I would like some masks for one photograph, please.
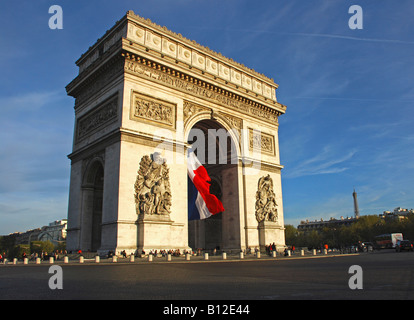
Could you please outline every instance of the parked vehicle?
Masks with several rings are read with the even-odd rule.
[[[401,233],[393,233],[389,234],[385,234],[381,235],[375,237],[375,248],[379,250],[380,249],[390,249],[395,248],[397,241],[402,240],[403,240],[403,234]]]
[[[413,251],[413,244],[408,240],[398,240],[395,247],[396,251],[396,252],[407,251]]]
[[[374,244],[370,242],[362,242],[361,245],[362,252],[372,252],[374,248]]]

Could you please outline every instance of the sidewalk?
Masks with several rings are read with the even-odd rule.
[[[52,262],[50,260],[36,261],[31,260],[25,262],[21,260],[15,261],[7,261],[0,264],[0,266],[32,265],[49,265],[53,264],[64,265],[68,264],[69,265],[112,264],[140,264],[163,263],[198,263],[221,262],[255,261],[284,261],[296,259],[322,258],[357,255],[363,253],[341,253],[338,251],[325,253],[318,252],[315,254],[311,251],[305,251],[302,256],[300,251],[288,256],[279,253],[274,257],[262,252],[258,258],[255,254],[244,254],[242,258],[239,254],[233,254],[226,253],[225,255],[219,254],[213,255],[209,253],[207,258],[203,255],[191,255],[189,258],[184,255],[178,256],[166,256],[158,257],[152,256],[152,259],[147,255],[143,257],[134,257],[129,256],[126,258],[120,256],[116,256],[111,258],[105,258],[99,257],[99,259],[88,257],[74,257],[65,259],[62,257]]]

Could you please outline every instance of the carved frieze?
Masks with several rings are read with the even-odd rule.
[[[165,159],[162,158],[159,153],[156,152],[150,156],[146,155],[142,157],[135,185],[135,197],[136,211],[138,215],[156,215],[169,216],[172,210],[170,210],[172,198],[170,187],[169,174],[169,168],[167,167]]]
[[[127,58],[125,61],[125,71],[130,72],[134,74],[163,84],[183,92],[195,95],[196,96],[238,111],[245,114],[273,124],[277,124],[280,112],[263,106],[256,106],[257,103],[247,100],[227,91],[176,71],[156,64],[148,60],[144,59],[132,60]]]
[[[250,128],[249,129],[249,149],[252,150],[259,150],[262,152],[267,153],[271,155],[275,155],[275,149],[274,136],[272,135],[267,134],[263,132],[258,132]]]
[[[267,221],[278,222],[278,216],[277,205],[273,188],[273,181],[269,174],[260,178],[258,182],[258,190],[256,194],[256,202],[255,206],[256,212],[256,219],[259,223],[263,221]]]
[[[171,128],[175,128],[176,118],[176,104],[150,97],[133,91],[132,98],[131,119],[135,120],[148,122],[148,121],[163,125]]]
[[[241,119],[225,113],[219,112],[220,115],[224,117],[229,124],[230,124],[231,128],[236,130],[239,132],[239,136],[241,134],[241,130],[243,126],[243,122],[242,119]]]
[[[117,119],[118,101],[118,97],[117,95],[104,102],[100,105],[85,115],[80,117],[77,121],[77,133],[76,137],[78,141],[108,124],[111,123]]]
[[[211,111],[211,109],[194,103],[186,100],[184,100],[183,109],[184,122],[186,125],[187,120],[191,118],[192,116],[204,111],[212,112]]]
[[[122,73],[124,64],[122,60],[118,57],[114,57],[107,65],[89,76],[88,80],[83,82],[82,84],[77,87],[76,92],[69,93],[76,98],[75,103],[75,109],[80,108],[86,102],[89,100],[94,100],[94,96],[99,94],[103,88],[114,83],[115,79],[119,77]],[[81,79],[81,77],[77,77],[70,85],[69,83],[68,88],[73,86],[77,84]]]

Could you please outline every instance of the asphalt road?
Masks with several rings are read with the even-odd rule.
[[[220,300],[224,301],[245,300],[258,300],[262,301],[279,300],[358,300],[362,299],[377,300],[399,300],[414,299],[414,253],[410,252],[395,253],[393,250],[355,255],[350,255],[298,258],[278,258],[270,260],[250,261],[225,261],[185,262],[102,264],[59,264],[62,268],[62,289],[49,289],[49,279],[55,274],[49,273],[50,264],[32,265],[0,265],[0,299],[5,300],[76,300],[160,300],[164,301],[177,300]],[[353,264],[362,267],[362,289],[351,290],[348,283],[353,274],[349,274],[349,269]]]

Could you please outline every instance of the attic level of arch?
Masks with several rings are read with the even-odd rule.
[[[256,98],[262,98],[265,102],[281,109],[282,110],[277,110],[268,106],[225,89],[217,85],[208,82],[171,67],[166,66],[146,57],[126,51],[122,51],[121,55],[130,61],[133,61],[158,71],[177,78],[200,87],[225,96],[226,97],[242,102],[246,104],[279,116],[284,113],[285,106],[275,101],[262,97],[258,94],[238,86],[227,81],[222,80],[217,77],[212,77],[215,82],[223,81],[226,86],[233,87],[253,96]],[[191,66],[187,67],[193,71],[198,68]],[[205,75],[204,71],[199,70],[199,74]],[[179,64],[179,60],[175,60],[175,64]]]

